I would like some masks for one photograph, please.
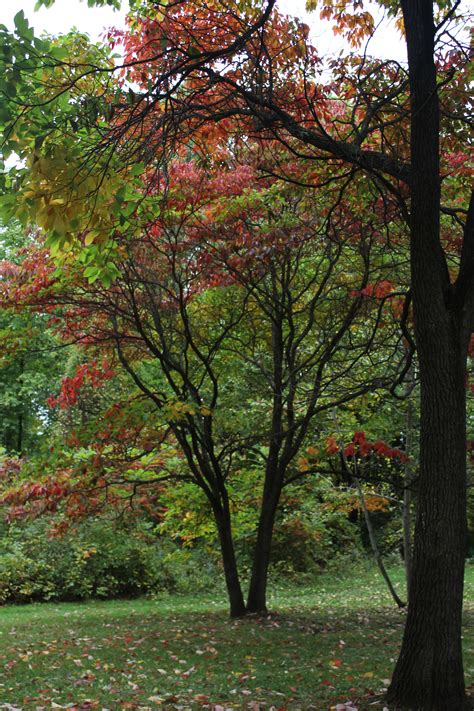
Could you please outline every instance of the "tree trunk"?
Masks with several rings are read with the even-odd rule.
[[[19,456],[21,456],[23,452],[24,426],[24,414],[23,410],[24,406],[23,402],[23,398],[21,395],[20,400],[20,406],[22,409],[18,415],[17,422],[17,432],[16,451]],[[18,382],[25,371],[25,362],[23,357],[20,357],[19,364],[20,377],[18,378]]]
[[[17,454],[21,456],[23,448],[23,413],[19,413],[17,420],[18,424],[17,429],[17,439],[16,448]]]
[[[267,584],[275,517],[282,489],[282,482],[277,471],[269,473],[267,469],[258,527],[252,568],[252,572],[247,603],[247,611],[253,613],[267,613],[266,596]]]
[[[402,647],[388,695],[388,701],[396,706],[441,711],[466,709],[461,646],[461,623],[466,529],[465,524],[466,491],[465,468],[465,389],[463,365],[446,346],[441,353],[434,351],[431,367],[420,368],[421,382],[421,398],[420,477],[412,575],[408,613]]]
[[[406,578],[407,601],[410,595],[410,587],[412,575],[412,546],[411,523],[411,508],[412,494],[411,490],[412,480],[412,469],[410,461],[406,461],[404,469],[404,483],[402,511],[403,533],[403,549]],[[413,404],[409,399],[407,407],[405,451],[408,457],[412,456],[412,439],[413,417]]]
[[[407,600],[409,599],[410,593],[410,587],[412,575],[412,553],[411,530],[411,491],[408,487],[410,486],[408,477],[404,476],[405,488],[403,494],[402,514],[403,534],[403,548],[406,582]]]
[[[461,624],[466,528],[465,354],[462,313],[453,303],[448,269],[440,240],[439,108],[436,69],[434,61],[434,34],[433,3],[429,0],[401,0],[407,41],[411,106],[411,209],[410,222],[411,244],[411,282],[420,377],[420,466],[417,513],[413,554],[413,569],[407,619],[402,646],[387,698],[396,707],[441,711],[459,711],[467,707],[464,684],[461,643]]]
[[[213,508],[218,531],[225,577],[226,585],[230,606],[230,615],[232,618],[243,617],[246,613],[246,609],[238,572],[231,526],[231,522],[230,513],[226,505],[222,506],[214,505]]]
[[[275,308],[272,325],[273,390],[272,420],[271,437],[266,465],[264,484],[251,577],[247,602],[247,611],[253,613],[267,613],[266,593],[272,541],[275,517],[283,485],[285,467],[281,459],[283,407],[282,395],[283,391],[283,365],[284,357],[283,334],[283,320],[282,313],[279,308]],[[278,301],[277,290],[275,283],[275,277],[272,271],[272,279],[275,305]]]
[[[375,536],[370,518],[369,512],[366,503],[364,494],[358,478],[354,476],[354,481],[356,485],[358,493],[360,504],[363,512],[371,546],[378,567],[387,585],[389,591],[393,599],[399,608],[405,607],[405,603],[400,599],[395,590],[385,567]]]

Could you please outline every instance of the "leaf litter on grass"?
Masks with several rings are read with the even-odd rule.
[[[325,590],[296,589],[284,591],[272,604],[282,612],[264,617],[232,621],[227,618],[225,603],[192,597],[70,605],[35,605],[19,608],[5,608],[0,628],[3,643],[0,653],[0,708],[20,710],[67,708],[75,711],[129,709],[164,709],[185,711],[189,709],[275,711],[369,711],[384,708],[383,697],[398,650],[404,619],[389,603],[372,578],[369,586],[363,579],[360,596],[335,580],[325,584]],[[473,632],[466,628],[466,667],[474,668]],[[472,617],[472,608],[468,605],[467,618]]]

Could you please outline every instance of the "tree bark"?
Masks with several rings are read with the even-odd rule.
[[[406,578],[407,601],[410,595],[410,587],[412,575],[412,545],[411,522],[411,510],[412,494],[411,490],[412,480],[412,470],[410,461],[406,461],[404,469],[404,483],[402,511],[403,535],[403,549]],[[409,399],[407,406],[405,452],[409,458],[412,454],[412,439],[413,417],[413,404]]]
[[[284,356],[283,333],[283,317],[281,309],[277,306],[279,299],[275,276],[272,271],[272,281],[274,300],[274,309],[272,331],[273,393],[271,437],[269,444],[269,451],[266,464],[264,484],[252,567],[252,571],[247,602],[247,610],[252,613],[267,613],[266,592],[275,517],[282,490],[287,461],[282,461],[283,421],[283,366]]]
[[[396,706],[441,711],[460,710],[466,708],[461,645],[461,623],[465,546],[465,516],[466,494],[465,469],[465,397],[464,368],[457,354],[446,347],[434,350],[431,367],[420,368],[422,390],[419,489],[412,575],[408,613],[402,647],[388,694],[388,701]]]
[[[468,707],[465,694],[461,642],[461,622],[466,530],[465,345],[461,315],[450,301],[450,279],[440,240],[439,112],[434,59],[434,34],[433,3],[429,0],[402,0],[408,53],[411,105],[411,279],[416,337],[419,360],[421,402],[420,411],[420,467],[417,514],[413,555],[413,570],[407,619],[401,651],[387,696],[388,701],[395,707],[440,711],[459,711]]]
[[[230,616],[234,618],[243,617],[246,613],[246,608],[240,582],[236,559],[232,533],[230,512],[225,504],[222,506],[214,503],[213,508],[218,531],[222,557],[227,592],[230,605]]]
[[[278,471],[271,472],[267,470],[257,532],[257,538],[255,546],[251,578],[247,602],[247,611],[253,613],[267,613],[266,595],[268,575],[275,518],[283,483]]]
[[[17,429],[17,440],[16,447],[17,453],[21,456],[23,448],[23,438],[24,420],[23,413],[19,413],[17,420],[18,424]]]

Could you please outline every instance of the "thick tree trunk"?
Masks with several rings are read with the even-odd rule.
[[[407,620],[401,652],[388,694],[388,701],[396,706],[434,711],[456,711],[466,708],[461,647],[461,622],[465,545],[465,517],[466,495],[465,464],[465,388],[463,363],[448,346],[432,354],[434,362],[420,371],[429,370],[421,379],[422,390],[419,493],[415,533],[413,567]]]
[[[411,522],[411,511],[412,493],[411,489],[412,483],[412,470],[410,460],[405,463],[404,474],[403,507],[402,513],[403,531],[403,549],[406,578],[407,601],[410,595],[410,587],[412,575],[412,545]],[[406,431],[405,452],[409,458],[412,454],[413,402],[408,401],[406,420]]]
[[[239,577],[232,533],[230,513],[226,506],[214,506],[214,513],[218,531],[225,577],[226,585],[230,606],[230,616],[234,618],[241,617],[246,614],[246,608],[242,591]]]
[[[252,572],[247,603],[247,611],[251,613],[267,613],[266,596],[267,584],[275,517],[281,493],[282,483],[277,472],[270,473],[267,471],[262,501],[252,568]]]
[[[461,644],[461,627],[466,521],[465,381],[465,351],[461,309],[454,304],[447,265],[440,238],[439,109],[434,58],[434,35],[433,4],[430,0],[402,0],[408,55],[411,104],[411,275],[416,339],[419,359],[421,396],[420,413],[420,468],[413,556],[413,568],[407,619],[401,651],[387,697],[394,707],[440,711],[459,711],[466,707]]]

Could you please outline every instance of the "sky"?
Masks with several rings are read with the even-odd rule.
[[[12,27],[14,15],[22,9],[37,33],[44,31],[53,34],[67,31],[74,26],[81,31],[86,32],[94,39],[99,38],[104,29],[111,26],[124,26],[125,10],[115,11],[108,7],[100,8],[88,8],[85,0],[56,0],[54,5],[48,9],[42,8],[39,12],[34,12],[35,0],[0,0],[0,23]],[[280,9],[285,12],[300,16],[311,28],[311,37],[321,56],[338,52],[347,48],[341,38],[335,37],[328,23],[320,21],[317,13],[307,14],[304,9],[306,0],[279,0]],[[404,42],[397,31],[386,23],[372,41],[370,47],[370,54],[384,58],[392,58],[404,62],[405,56]]]
[[[23,10],[30,23],[38,34],[42,31],[46,31],[51,34],[65,33],[74,26],[82,32],[86,32],[95,39],[99,37],[105,28],[112,26],[123,26],[124,22],[125,12],[118,12],[108,7],[102,8],[88,8],[87,3],[79,0],[56,0],[51,8],[41,8],[38,12],[33,11],[37,0],[0,0],[0,22],[8,27],[13,27],[13,17],[18,11]]]

